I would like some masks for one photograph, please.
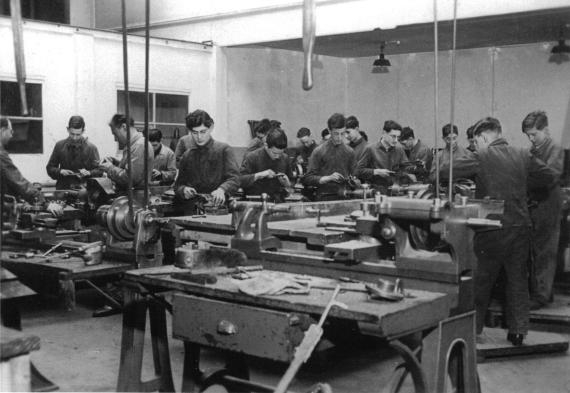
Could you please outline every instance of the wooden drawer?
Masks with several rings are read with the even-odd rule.
[[[203,298],[185,294],[176,293],[173,298],[173,336],[179,339],[209,347],[240,352],[250,355],[286,362],[292,360],[296,346],[302,341],[305,331],[312,321],[309,315],[264,309],[255,307]]]

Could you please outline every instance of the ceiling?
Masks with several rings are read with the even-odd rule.
[[[456,49],[462,49],[501,46],[545,42],[554,42],[559,39],[561,26],[566,37],[570,42],[570,7],[478,18],[462,19],[457,21],[457,28]],[[399,26],[393,29],[385,30],[378,29],[356,33],[322,36],[316,38],[314,50],[315,54],[345,58],[370,57],[378,55],[381,41],[386,41],[385,54],[394,54],[429,52],[434,50],[433,23],[421,24]],[[453,26],[452,21],[443,21],[438,23],[439,37],[439,50],[447,50],[452,48]],[[260,43],[252,46],[259,46],[298,51],[303,51],[302,44],[302,38]],[[235,47],[253,47],[249,44]]]

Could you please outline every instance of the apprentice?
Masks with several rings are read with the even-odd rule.
[[[210,194],[215,205],[223,204],[226,200],[226,196],[230,196],[239,188],[239,171],[236,159],[233,151],[229,145],[214,140],[211,135],[214,128],[214,121],[207,112],[199,109],[187,115],[186,124],[191,138],[188,150],[184,154],[179,164],[179,174],[175,184],[175,192],[178,200],[189,200],[197,194]]]
[[[360,131],[359,127],[359,123],[358,119],[354,116],[349,116],[346,120],[346,137],[349,142],[349,145],[353,150],[355,154],[355,159],[357,163],[360,160],[367,145],[367,140],[362,136],[363,131]]]
[[[176,169],[174,152],[168,147],[162,144],[162,134],[161,129],[150,129],[149,136],[149,142],[153,149],[154,156],[153,160],[152,179],[153,183],[157,183],[161,185],[171,185],[174,181],[176,175],[177,169]]]
[[[287,137],[284,131],[279,128],[274,128],[267,133],[266,140],[266,146],[250,153],[246,154],[240,170],[240,183],[246,195],[260,195],[266,192],[269,196],[270,200],[280,203],[285,201],[285,197],[289,195],[291,173],[289,162],[289,157],[284,153],[287,146]]]
[[[144,159],[145,161],[144,139],[143,134],[134,127],[134,121],[131,117],[128,121],[124,114],[115,114],[111,119],[109,123],[110,129],[119,145],[119,149],[123,151],[121,160],[119,161],[113,157],[106,157],[100,164],[101,168],[106,172],[108,177],[114,182],[118,190],[123,191],[127,190],[129,186],[128,173],[127,169],[128,165],[128,153],[127,148],[130,150],[131,160],[131,168],[132,186],[136,189],[141,189],[145,187]],[[153,148],[149,145],[148,149],[147,166],[148,169],[146,175],[149,181],[151,176],[153,165]],[[130,127],[130,142],[127,146],[127,127]]]
[[[367,146],[357,164],[356,175],[362,180],[370,183],[379,191],[383,193],[387,193],[387,187],[393,184],[393,180],[391,176],[397,170],[408,162],[406,154],[403,148],[398,143],[398,138],[400,137],[402,129],[401,125],[391,119],[384,122],[383,131],[380,141],[376,144]]]
[[[186,152],[192,143],[192,137],[189,133],[179,139],[174,152],[175,152],[175,158],[176,166],[179,167],[180,161],[185,152]]]
[[[404,127],[400,136],[399,141],[403,147],[405,151],[407,157],[410,162],[415,162],[420,161],[425,169],[429,172],[433,158],[432,149],[423,143],[420,139],[415,137],[414,130],[409,127]]]
[[[298,140],[298,144],[296,147],[295,164],[301,165],[303,170],[303,174],[305,174],[308,166],[309,158],[315,149],[318,145],[316,141],[311,137],[311,130],[305,127],[301,127],[298,131],[296,135]]]
[[[531,189],[529,195],[532,202],[530,212],[532,223],[532,253],[530,275],[530,310],[538,309],[553,301],[553,282],[556,271],[559,240],[562,203],[560,180],[563,171],[564,159],[564,153],[562,148],[551,139],[549,132],[547,114],[543,111],[533,111],[526,116],[522,123],[522,130],[532,143],[531,153],[548,165],[555,174],[555,178],[551,183],[536,189]]]
[[[255,124],[254,129],[255,136],[250,142],[246,149],[246,152],[251,152],[265,146],[266,137],[269,130],[273,128],[270,120],[266,118],[261,120]]]
[[[356,162],[354,153],[352,149],[344,143],[344,136],[346,132],[346,118],[341,114],[335,113],[328,120],[328,129],[331,135],[330,139],[317,147],[313,152],[309,159],[308,171],[302,181],[305,186],[316,187],[317,199],[326,200],[339,199],[339,193],[346,184],[350,176],[354,174]]]
[[[52,179],[56,180],[56,189],[70,189],[79,188],[83,185],[86,178],[101,176],[103,172],[99,167],[99,155],[97,147],[93,144],[89,142],[85,136],[85,123],[83,117],[77,115],[70,117],[67,128],[68,137],[57,142],[54,148],[47,165],[47,173]]]
[[[430,172],[430,179],[435,180],[436,158],[439,162],[439,168],[446,163],[449,167],[450,155],[450,151],[452,151],[454,163],[456,159],[458,159],[467,156],[471,153],[465,148],[457,144],[458,132],[458,128],[454,124],[452,129],[451,124],[447,124],[442,127],[442,138],[445,144],[444,149],[438,151],[436,156],[432,160]]]
[[[0,117],[0,172],[1,176],[0,187],[0,205],[4,200],[4,195],[11,195],[15,197],[20,197],[30,203],[45,203],[44,197],[40,190],[22,176],[18,169],[13,163],[8,153],[5,148],[13,136],[14,132],[11,122],[8,118]],[[63,213],[63,207],[56,203],[52,202],[47,204],[47,209],[53,216],[61,216]]]
[[[477,270],[475,274],[475,298],[477,334],[482,333],[485,316],[490,300],[492,289],[503,267],[506,274],[506,323],[508,327],[507,339],[515,346],[522,345],[523,340],[528,331],[529,319],[529,295],[527,269],[530,235],[530,217],[527,205],[527,190],[531,187],[553,184],[555,174],[541,161],[530,154],[529,150],[511,147],[503,137],[500,123],[496,118],[488,117],[479,121],[474,127],[474,135],[477,145],[476,152],[454,158],[454,177],[469,177],[474,176],[476,185],[476,198],[482,199],[486,197],[504,201],[504,213],[501,220],[502,227],[498,229],[479,230],[474,236],[474,250],[478,260]],[[449,177],[449,162],[445,162],[440,169],[441,178]]]

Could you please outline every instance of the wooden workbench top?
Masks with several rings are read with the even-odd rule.
[[[334,308],[330,316],[353,320],[373,326],[377,334],[384,337],[395,337],[432,326],[449,315],[452,296],[440,293],[416,290],[406,290],[409,296],[400,301],[371,300],[366,292],[346,290],[340,293],[337,300],[347,305],[348,309]],[[177,290],[199,296],[254,306],[318,315],[322,313],[338,281],[320,277],[303,275],[302,279],[311,281],[316,287],[311,289],[308,294],[288,294],[276,296],[263,295],[259,296],[251,296],[239,291],[238,287],[239,281],[227,276],[219,276],[215,284],[202,285],[172,278],[171,273],[184,270],[171,266],[127,271],[124,277],[124,281],[144,284],[166,290]],[[263,270],[269,274],[279,274],[291,278],[298,278],[296,274]],[[345,285],[354,286],[354,284],[340,284]]]

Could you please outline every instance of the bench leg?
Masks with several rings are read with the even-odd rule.
[[[119,373],[117,391],[143,392],[148,391],[174,391],[171,369],[167,335],[165,310],[159,304],[146,299],[130,288],[124,288],[124,295],[123,324]],[[141,381],[147,310],[150,310],[151,330],[151,337],[153,349],[153,356],[156,378],[145,382]]]

